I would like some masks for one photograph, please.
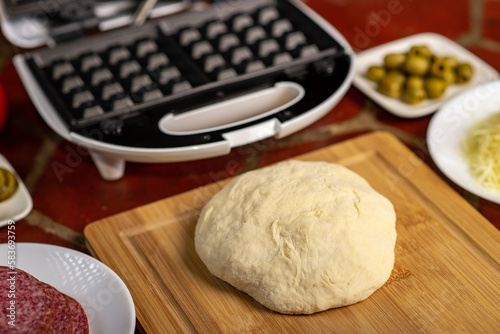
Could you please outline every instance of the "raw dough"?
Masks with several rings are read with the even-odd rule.
[[[395,224],[396,217],[392,203],[377,192],[359,175],[340,165],[323,162],[305,162],[291,160],[258,170],[245,173],[235,178],[211,199],[202,210],[195,230],[195,247],[200,257],[211,273],[240,290],[245,292],[267,307],[277,312],[289,314],[308,314],[336,307],[348,305],[364,300],[388,280],[394,264],[394,250],[396,237]]]

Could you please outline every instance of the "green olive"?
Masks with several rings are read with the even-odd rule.
[[[437,59],[432,65],[430,72],[431,75],[436,76],[442,78],[444,74],[444,73],[448,72],[452,70],[452,68],[448,62],[447,62],[443,59]]]
[[[443,57],[442,60],[447,63],[448,63],[451,68],[456,68],[454,67],[458,66],[459,62],[456,57],[450,56],[445,56],[447,57]]]
[[[447,86],[447,84],[445,80],[441,78],[435,77],[431,77],[426,80],[424,84],[425,85],[425,89],[429,98],[438,98],[442,96],[446,90]]]
[[[387,54],[384,58],[384,66],[389,69],[400,69],[404,64],[407,58],[407,55],[402,53],[389,53],[391,54]]]
[[[368,79],[376,82],[380,81],[385,75],[386,77],[386,71],[384,67],[378,66],[370,66],[367,71],[366,76]]]
[[[426,99],[427,95],[425,90],[423,87],[417,88],[412,87],[408,88],[408,86],[403,93],[403,100],[408,103],[411,104],[417,104],[421,102]]]
[[[387,77],[389,77],[402,83],[402,84],[406,81],[406,77],[404,73],[398,70],[392,70],[387,73]]]
[[[441,77],[445,80],[447,84],[452,84],[456,82],[456,75],[455,71],[451,70],[448,70],[443,73]]]
[[[439,59],[439,56],[435,55],[436,54],[432,54],[429,56],[429,60],[431,65]]]
[[[411,89],[423,89],[424,85],[424,79],[420,76],[415,75],[410,75],[406,81],[405,86],[405,88],[406,90]]]
[[[433,54],[432,53],[429,47],[425,45],[415,45],[410,48],[409,53],[410,56],[420,56],[429,57]]]
[[[414,44],[409,47],[407,53],[403,52],[394,52],[385,54],[382,66],[370,66],[367,70],[365,75],[369,79],[377,83],[377,90],[384,95],[394,98],[399,98],[403,101],[410,104],[417,104],[428,98],[433,99],[443,96],[448,86],[457,83],[464,83],[470,81],[474,73],[473,67],[468,63],[460,63],[456,57],[452,55],[439,56],[433,53],[431,49],[425,44]]]
[[[456,82],[459,83],[465,83],[470,81],[473,75],[473,70],[472,66],[468,63],[462,63],[456,66]]]
[[[405,61],[404,70],[405,72],[411,75],[424,75],[428,72],[430,64],[430,62],[428,58],[423,56],[413,55],[415,56],[409,56],[406,62]]]
[[[378,84],[378,91],[383,94],[390,97],[399,97],[401,94],[403,85],[403,81],[399,80],[396,75],[388,75],[380,80]]]

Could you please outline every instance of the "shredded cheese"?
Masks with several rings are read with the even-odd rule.
[[[496,113],[477,123],[468,130],[467,136],[462,145],[464,156],[470,167],[472,175],[475,181],[486,188],[495,191],[500,191],[500,113]]]

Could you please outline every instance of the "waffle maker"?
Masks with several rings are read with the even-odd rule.
[[[29,95],[40,115],[54,131],[65,139],[88,150],[101,176],[108,181],[123,177],[126,162],[155,163],[181,162],[225,155],[233,148],[271,137],[282,138],[304,128],[327,114],[345,94],[352,82],[355,56],[349,44],[336,29],[301,2],[280,0],[228,1],[157,1],[143,25],[134,24],[139,1],[65,0],[2,0],[0,10],[2,30],[9,42],[28,51],[15,55],[14,64]]]

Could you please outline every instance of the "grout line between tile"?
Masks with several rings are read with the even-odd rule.
[[[32,167],[25,179],[25,184],[29,192],[33,193],[40,178],[45,171],[57,148],[62,139],[57,136],[44,136],[43,142],[34,159]]]
[[[45,231],[47,233],[55,235],[61,239],[69,242],[83,249],[87,249],[85,242],[85,238],[83,233],[79,233],[73,230],[72,229],[54,221],[37,210],[33,210],[26,218],[28,225],[38,227]]]

